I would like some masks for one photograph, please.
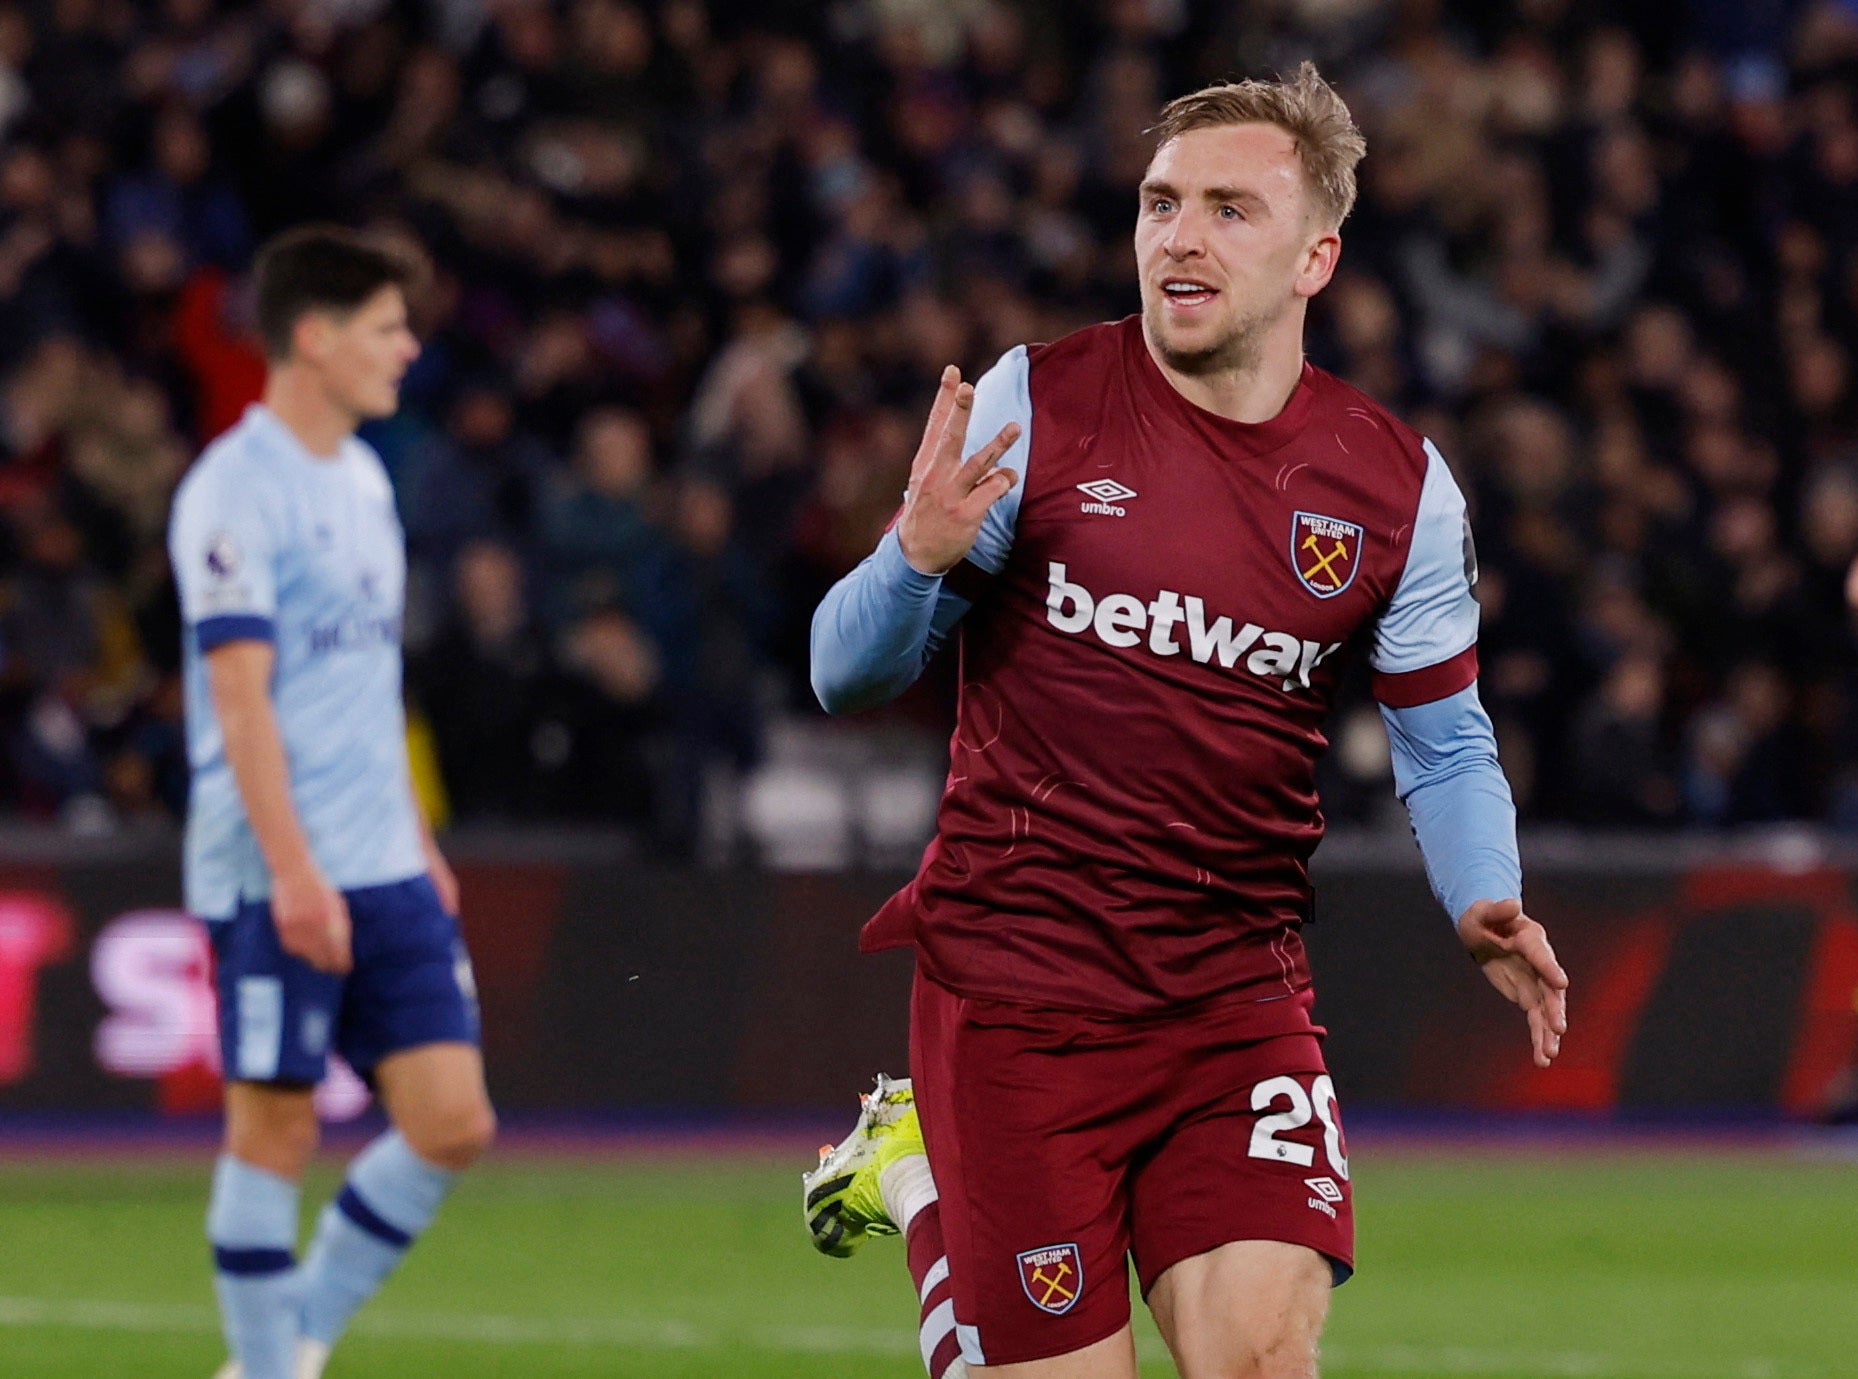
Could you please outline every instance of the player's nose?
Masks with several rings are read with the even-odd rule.
[[[1204,253],[1204,237],[1199,227],[1193,223],[1190,216],[1182,215],[1175,220],[1164,243],[1164,248],[1170,257],[1178,260],[1196,256]]]

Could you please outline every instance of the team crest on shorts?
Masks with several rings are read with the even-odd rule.
[[[1041,1310],[1054,1315],[1062,1315],[1071,1309],[1081,1295],[1083,1283],[1081,1255],[1075,1242],[1042,1247],[1018,1254],[1016,1258],[1022,1285],[1030,1301]]]
[[[1318,597],[1326,599],[1340,594],[1350,587],[1356,574],[1364,530],[1361,525],[1322,515],[1299,511],[1294,514],[1291,538],[1291,558],[1293,567],[1305,588]]]

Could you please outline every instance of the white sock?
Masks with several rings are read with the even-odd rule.
[[[926,1154],[912,1154],[899,1157],[880,1172],[879,1189],[887,1212],[899,1231],[907,1234],[910,1224],[921,1210],[938,1200],[938,1193]]]
[[[295,1359],[296,1366],[295,1379],[321,1379],[330,1353],[330,1346],[311,1337],[299,1337]]]

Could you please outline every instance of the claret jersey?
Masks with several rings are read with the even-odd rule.
[[[925,974],[963,996],[1136,1015],[1219,998],[1281,1003],[1284,1027],[1306,1026],[1309,970],[1299,932],[1312,907],[1307,864],[1324,831],[1314,776],[1335,691],[1351,655],[1369,655],[1378,699],[1397,708],[1442,699],[1474,683],[1477,612],[1463,500],[1436,449],[1356,389],[1307,364],[1286,409],[1264,424],[1235,423],[1194,406],[1165,380],[1134,317],[1008,355],[978,385],[970,449],[1014,419],[1025,433],[1005,461],[1023,480],[996,508],[973,553],[945,579],[959,618],[960,701],[939,825],[915,879],[866,926],[867,948],[914,942]]]

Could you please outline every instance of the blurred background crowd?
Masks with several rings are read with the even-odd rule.
[[[186,798],[176,678],[179,632],[162,536],[170,490],[200,446],[235,420],[262,384],[245,279],[255,244],[299,220],[331,217],[416,236],[436,267],[416,315],[426,345],[397,418],[368,432],[394,475],[413,563],[406,643],[419,758],[453,819],[617,821],[666,848],[697,848],[710,812],[798,735],[892,733],[930,744],[946,714],[946,671],[870,724],[822,727],[805,681],[805,626],[820,593],[869,550],[899,499],[935,375],[950,360],[973,376],[1006,349],[1137,309],[1129,239],[1150,124],[1165,99],[1211,80],[1285,70],[1312,56],[1349,101],[1370,142],[1340,274],[1313,312],[1311,357],[1390,404],[1439,443],[1472,500],[1482,562],[1483,684],[1525,820],[1650,827],[1806,820],[1858,830],[1858,661],[1841,588],[1858,546],[1858,5],[1595,0],[656,0],[0,0],[0,809],[92,830],[171,820]],[[1325,795],[1333,819],[1397,820],[1377,718],[1359,695],[1338,715]]]

